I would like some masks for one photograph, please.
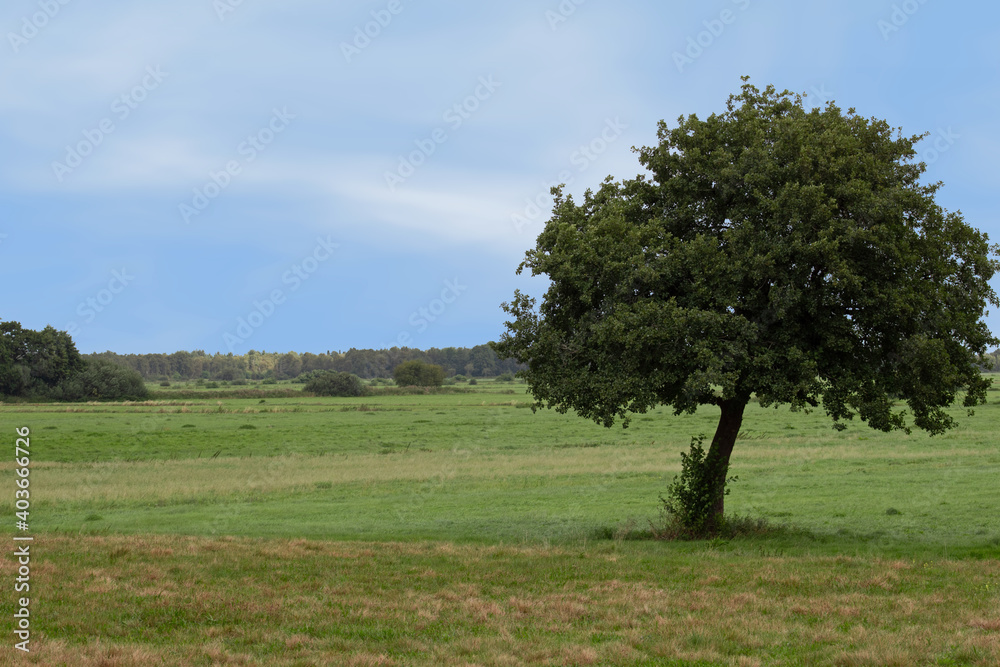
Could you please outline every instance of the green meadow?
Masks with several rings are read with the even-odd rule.
[[[836,433],[824,415],[750,405],[732,461],[727,511],[755,528],[733,539],[666,543],[650,538],[660,520],[658,495],[666,491],[692,436],[714,432],[717,411],[675,416],[666,408],[635,416],[630,426],[607,429],[570,414],[533,410],[522,383],[485,383],[434,394],[381,393],[354,399],[302,396],[290,384],[251,395],[172,386],[144,404],[0,404],[0,415],[13,453],[15,427],[30,427],[33,651],[15,658],[26,664],[114,665],[997,665],[1000,656],[1000,392],[971,417],[955,408],[959,426],[943,436],[874,432],[859,421]],[[10,491],[2,494],[8,541],[13,533],[13,461],[3,464]],[[3,577],[13,583],[17,562],[3,560]]]

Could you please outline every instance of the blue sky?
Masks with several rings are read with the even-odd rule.
[[[995,3],[873,0],[812,4],[787,1],[721,0],[704,3],[579,0],[491,3],[396,0],[338,3],[303,0],[175,0],[169,3],[63,0],[8,0],[0,11],[0,272],[5,286],[0,319],[70,330],[81,352],[322,351],[404,344],[416,348],[476,345],[499,337],[505,317],[499,306],[518,288],[540,296],[545,279],[514,275],[515,268],[542,228],[551,203],[548,186],[563,180],[575,196],[610,176],[629,179],[641,171],[631,146],[653,145],[658,120],[721,111],[745,73],[757,85],[810,93],[810,103],[835,102],[902,128],[905,134],[934,133],[918,147],[929,167],[925,179],[945,182],[937,201],[999,241],[1000,11]],[[1000,332],[1000,315],[990,313],[991,330]]]

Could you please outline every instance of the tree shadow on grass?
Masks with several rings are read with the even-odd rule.
[[[843,528],[828,532],[813,530],[787,523],[773,523],[766,518],[735,515],[726,518],[723,527],[713,535],[694,538],[672,528],[668,524],[645,521],[645,525],[632,518],[613,526],[600,526],[589,533],[589,539],[622,542],[660,542],[669,543],[682,550],[709,550],[732,551],[761,556],[840,556],[885,558],[966,559],[1000,559],[1000,536],[990,536],[960,544],[910,538],[883,530],[867,531],[854,531]]]

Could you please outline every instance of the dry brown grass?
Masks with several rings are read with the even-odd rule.
[[[739,666],[798,664],[865,665],[924,665],[946,656],[957,664],[1000,665],[1000,626],[996,592],[1000,563],[989,561],[938,561],[927,566],[896,560],[809,557],[765,558],[701,553],[684,559],[665,551],[650,570],[651,544],[631,550],[605,545],[592,550],[467,546],[451,544],[387,544],[151,536],[111,537],[42,537],[36,542],[33,569],[33,653],[16,658],[22,664],[104,666],[159,665],[621,665],[670,659]],[[16,565],[5,558],[0,575],[10,581]],[[8,646],[0,664],[12,664]]]

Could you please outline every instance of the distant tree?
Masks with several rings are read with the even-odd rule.
[[[30,381],[30,368],[27,361],[27,353],[24,330],[18,322],[0,322],[0,395],[14,396],[20,395],[23,389]]]
[[[907,403],[915,426],[936,435],[955,425],[946,409],[962,391],[968,409],[985,402],[989,381],[980,376],[979,357],[998,342],[981,319],[986,304],[1000,305],[989,281],[1000,266],[988,237],[933,201],[940,184],[920,184],[926,164],[914,161],[919,136],[905,137],[883,120],[868,119],[829,103],[825,108],[805,109],[800,96],[769,87],[762,92],[747,82],[721,115],[681,117],[673,130],[660,122],[658,146],[639,149],[640,163],[652,173],[617,183],[608,177],[595,194],[588,189],[580,206],[556,187],[553,214],[520,267],[552,281],[538,311],[534,299],[519,293],[503,308],[512,318],[495,351],[527,364],[526,379],[536,402],[563,412],[571,409],[606,426],[664,403],[680,415],[709,404],[720,409],[719,423],[703,465],[710,468],[715,525],[722,519],[726,470],[751,396],[765,406],[786,403],[797,409],[822,406],[838,428],[855,415],[877,430],[908,429],[906,412],[896,405],[896,397]]]
[[[445,377],[445,371],[439,366],[416,360],[404,362],[396,367],[393,372],[393,378],[398,386],[441,386]]]
[[[84,359],[79,353],[69,334],[49,326],[40,331],[25,329],[16,322],[1,322],[0,327],[0,394],[11,396],[24,396],[52,400],[140,400],[149,396],[140,374],[134,370],[103,357]]]
[[[360,379],[356,375],[345,372],[323,371],[313,371],[311,379],[303,386],[303,391],[322,396],[353,397],[362,395],[365,389]]]
[[[61,400],[96,400],[135,401],[148,399],[149,392],[141,376],[134,370],[103,359],[93,359],[86,362],[84,368],[72,377],[65,380],[53,391],[52,397]]]
[[[26,329],[16,322],[0,322],[0,393],[13,396],[30,395],[45,395],[61,382],[78,372],[84,367],[84,361],[68,333],[49,326],[40,331]]]
[[[298,354],[293,351],[280,356],[274,368],[276,378],[280,380],[292,379],[301,373],[303,364]]]

